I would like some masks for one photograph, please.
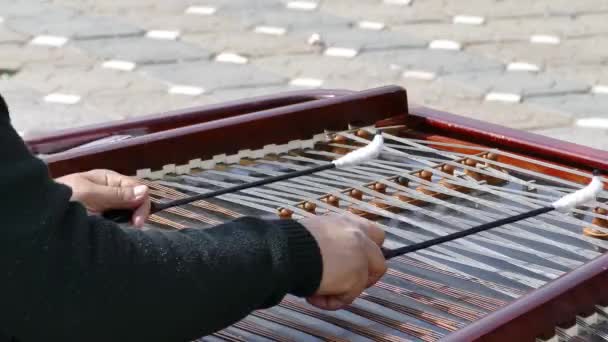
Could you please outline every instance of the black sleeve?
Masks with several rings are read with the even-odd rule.
[[[69,201],[70,189],[53,181],[44,163],[33,156],[11,126],[5,106],[0,97],[0,228],[2,232],[0,239],[0,331],[24,341],[187,341],[211,333],[239,320],[254,310],[277,304],[288,292],[301,297],[311,295],[318,287],[322,272],[321,256],[317,243],[304,227],[293,221],[265,221],[254,218],[244,218],[206,230],[161,231],[128,229],[88,215],[81,205]]]

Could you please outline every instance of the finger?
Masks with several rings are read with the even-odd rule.
[[[95,170],[92,170],[85,173],[83,175],[92,182],[101,185],[105,185],[113,187],[135,187],[140,184],[136,179],[123,175],[117,172],[110,170],[99,169]]]
[[[379,246],[371,241],[366,241],[365,248],[368,259],[368,280],[366,286],[368,288],[373,285],[385,274],[387,270],[387,266],[386,261]]]
[[[144,224],[150,215],[151,203],[149,196],[146,196],[142,205],[138,208],[135,211],[132,218],[133,225],[137,228],[141,228]]]
[[[355,224],[375,243],[379,246],[382,246],[385,240],[385,234],[384,230],[380,228],[377,224],[367,219],[354,215],[349,215],[345,217]]]
[[[340,294],[332,296],[337,300],[334,304],[339,303],[341,307],[345,306],[352,303],[356,298],[358,298],[365,289],[368,281],[368,272],[366,272],[367,267],[360,272],[351,275],[354,279],[354,281],[347,292]]]
[[[112,184],[112,179],[119,173],[110,170],[96,169],[92,170],[79,174],[91,182],[98,185],[112,186],[116,184]]]
[[[117,187],[93,184],[91,184],[86,196],[86,202],[91,203],[95,207],[102,211],[110,209],[133,209],[141,206],[148,196],[148,189],[146,186],[128,187]]]
[[[312,305],[323,310],[333,311],[338,310],[342,308],[348,304],[343,303],[340,299],[334,296],[312,296],[314,297],[307,298],[307,302]]]

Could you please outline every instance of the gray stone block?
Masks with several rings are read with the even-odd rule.
[[[216,54],[222,52],[228,51],[255,58],[267,56],[271,56],[312,53],[316,51],[315,47],[311,46],[303,39],[297,39],[290,36],[277,36],[247,32],[216,32],[212,33],[199,33],[187,34],[182,37],[183,41],[194,45],[199,46]]]
[[[569,125],[572,119],[566,114],[556,110],[550,110],[534,105],[523,103],[515,103],[488,102],[471,99],[455,99],[448,96],[442,96],[435,100],[427,101],[420,103],[412,99],[412,102],[418,103],[426,106],[432,108],[479,120],[517,129],[522,129],[526,130]]]
[[[202,87],[207,91],[213,91],[219,89],[241,88],[248,87],[259,87],[280,85],[285,83],[285,78],[269,72],[265,72],[251,65],[242,65],[226,63],[199,61],[164,65],[151,65],[145,66],[140,69],[142,73],[156,79],[161,80],[170,84]]]
[[[570,94],[563,96],[551,96],[530,98],[528,101],[531,103],[536,104],[545,108],[554,108],[569,113],[574,117],[582,118],[585,117],[593,117],[608,118],[608,95],[576,94]]]
[[[444,1],[440,0],[413,1],[411,5],[405,6],[390,5],[385,3],[381,0],[358,0],[356,4],[349,0],[333,0],[321,2],[321,11],[335,15],[353,19],[355,21],[364,20],[382,22],[388,25],[400,25],[408,23],[437,22],[446,20],[446,16],[444,12]]]
[[[294,87],[287,85],[283,85],[279,86],[263,87],[227,89],[214,91],[210,96],[217,101],[220,102],[239,100],[268,95],[275,95],[279,93],[298,90],[300,90],[303,88]]]
[[[493,70],[499,70],[504,67],[501,63],[459,51],[454,51],[423,49],[402,49],[404,50],[380,51],[372,51],[361,54],[357,59],[365,63],[369,63],[382,64],[387,66],[394,65],[398,66],[404,70],[422,70],[436,73],[437,74],[447,74],[467,72],[477,72]]]
[[[218,101],[206,94],[199,96],[190,96],[169,94],[166,87],[158,84],[154,87],[128,87],[124,89],[101,89],[90,94],[83,106],[92,108],[99,110],[112,112],[116,115],[121,117],[128,118],[148,115],[160,113],[177,109],[183,109],[217,102]]]
[[[32,35],[50,35],[63,36],[75,39],[85,39],[142,34],[142,29],[123,22],[118,19],[110,17],[90,16],[68,10],[54,8],[41,15],[12,18],[7,21],[7,25],[16,31]]]
[[[68,105],[49,103],[44,102],[44,94],[28,88],[22,87],[13,87],[12,89],[3,91],[3,95],[8,103],[11,110],[11,118],[13,124],[17,130],[22,132],[26,135],[33,135],[37,133],[51,132],[55,130],[77,127],[90,124],[110,121],[120,119],[120,117],[107,112],[102,112],[92,108],[85,109],[82,103],[74,105]]]
[[[271,9],[263,11],[256,11],[248,8],[244,8],[223,13],[223,16],[241,23],[247,28],[250,29],[256,26],[276,26],[286,28],[289,32],[293,32],[302,35],[306,35],[320,30],[326,28],[347,28],[351,22],[349,18],[340,17],[314,11],[298,11],[283,9]]]
[[[261,68],[287,77],[291,79],[300,78],[306,78],[319,79],[329,83],[340,83],[357,82],[361,80],[366,83],[376,80],[380,83],[386,84],[398,79],[400,74],[399,70],[390,69],[387,65],[379,64],[362,63],[358,58],[352,59],[348,59],[318,55],[292,55],[290,56],[276,56],[254,60],[253,63]]]
[[[13,43],[22,43],[29,39],[28,35],[15,32],[15,31],[11,30],[5,26],[0,23],[0,44]],[[0,47],[1,49],[1,44]]]
[[[190,33],[215,32],[224,33],[242,31],[246,29],[246,24],[217,13],[213,15],[187,15],[183,13],[187,6],[180,7],[179,11],[167,11],[155,7],[131,9],[120,11],[114,15],[130,23],[147,30],[156,30],[160,29],[167,30],[177,30],[183,33]]]
[[[0,0],[0,16],[7,18],[26,16],[35,16],[33,15],[41,16],[50,11],[51,11],[57,8],[48,1],[44,0]]]
[[[550,76],[544,73],[534,73],[518,71],[513,72],[501,71],[487,71],[489,72],[461,73],[446,76],[447,79],[480,88],[485,92],[511,93],[518,94],[524,97],[562,94],[569,93],[584,92],[589,89],[588,84],[558,79]]]
[[[160,63],[169,63],[184,60],[206,59],[210,56],[209,52],[200,47],[191,45],[180,41],[164,40],[152,39],[144,37],[118,37],[112,38],[76,41],[73,45],[100,59],[115,59],[135,62],[139,64]]]
[[[95,60],[74,47],[68,46],[60,48],[37,46],[26,44],[4,44],[0,46],[2,54],[2,59],[17,64],[21,67],[28,64],[42,63],[56,67],[80,65],[93,65]]]
[[[472,54],[482,55],[486,57],[503,61],[507,63],[515,61],[522,61],[548,67],[552,67],[565,65],[590,64],[600,64],[608,60],[608,37],[600,36],[593,36],[591,37],[562,39],[561,44],[532,44],[527,41],[509,43],[487,44],[473,45],[466,48],[466,51]]]
[[[428,41],[415,38],[402,32],[388,31],[375,31],[356,28],[349,28],[347,29],[321,29],[317,32],[320,34],[322,42],[328,47],[333,47],[348,48],[358,50],[381,50],[407,48],[422,48],[428,46]]]

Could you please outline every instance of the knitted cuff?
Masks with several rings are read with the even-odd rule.
[[[323,272],[323,263],[320,249],[316,240],[304,226],[293,220],[277,220],[275,222],[287,236],[290,264],[289,278],[290,280],[290,288],[289,293],[299,297],[308,297],[314,294],[319,288]]]

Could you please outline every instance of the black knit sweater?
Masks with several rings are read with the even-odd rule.
[[[6,105],[0,96],[0,322],[0,329],[8,338],[19,341],[188,341],[216,331],[241,319],[252,311],[277,304],[288,292],[298,296],[308,296],[318,288],[322,272],[322,261],[317,243],[304,227],[293,221],[266,221],[254,218],[244,218],[206,230],[187,229],[179,231],[140,230],[124,228],[96,217],[88,216],[82,205],[69,201],[72,190],[51,180],[44,163],[32,155],[11,125]]]

